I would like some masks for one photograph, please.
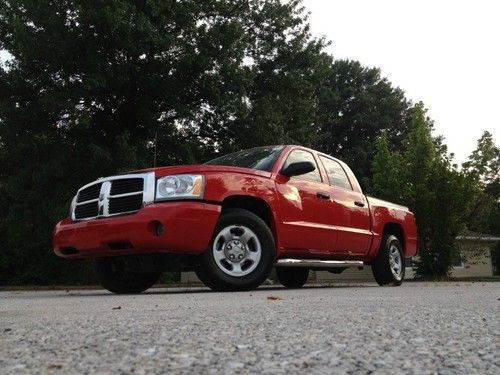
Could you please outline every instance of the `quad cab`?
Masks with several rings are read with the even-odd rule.
[[[364,195],[355,176],[346,164],[326,154],[299,146],[289,145],[259,147],[223,156],[201,165],[187,165],[149,169],[99,179],[79,189],[71,205],[71,215],[57,224],[54,231],[54,250],[57,255],[69,259],[94,258],[97,275],[102,285],[113,293],[138,293],[150,288],[164,271],[195,271],[200,280],[213,290],[222,291],[252,290],[262,284],[275,266],[280,281],[285,287],[298,288],[305,284],[310,270],[328,270],[337,274],[349,267],[370,266],[379,285],[400,285],[404,279],[405,257],[415,256],[417,249],[417,233],[414,215],[405,207]]]

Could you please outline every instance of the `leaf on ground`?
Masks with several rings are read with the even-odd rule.
[[[282,300],[284,299],[279,296],[269,295],[271,296],[267,296],[267,299],[270,300]]]

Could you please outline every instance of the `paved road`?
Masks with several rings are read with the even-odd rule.
[[[0,292],[0,373],[128,373],[247,373],[280,374],[308,373],[433,374],[500,374],[500,283],[408,283],[398,288],[371,285],[320,287],[308,287],[301,290],[267,289],[238,293],[213,293],[205,290],[153,289],[150,293],[137,296],[117,296],[101,291]]]

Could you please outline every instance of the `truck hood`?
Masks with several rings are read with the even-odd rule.
[[[138,170],[129,172],[130,173],[136,173],[155,172],[156,177],[162,177],[167,175],[180,174],[188,174],[219,173],[235,173],[259,176],[269,178],[271,177],[271,173],[254,169],[219,165],[193,164],[195,165],[184,165],[161,167]]]

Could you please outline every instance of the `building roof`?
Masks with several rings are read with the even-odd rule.
[[[489,242],[495,242],[500,241],[500,236],[496,236],[488,234],[474,232],[472,231],[466,231],[458,235],[455,239],[458,241],[468,241]]]

